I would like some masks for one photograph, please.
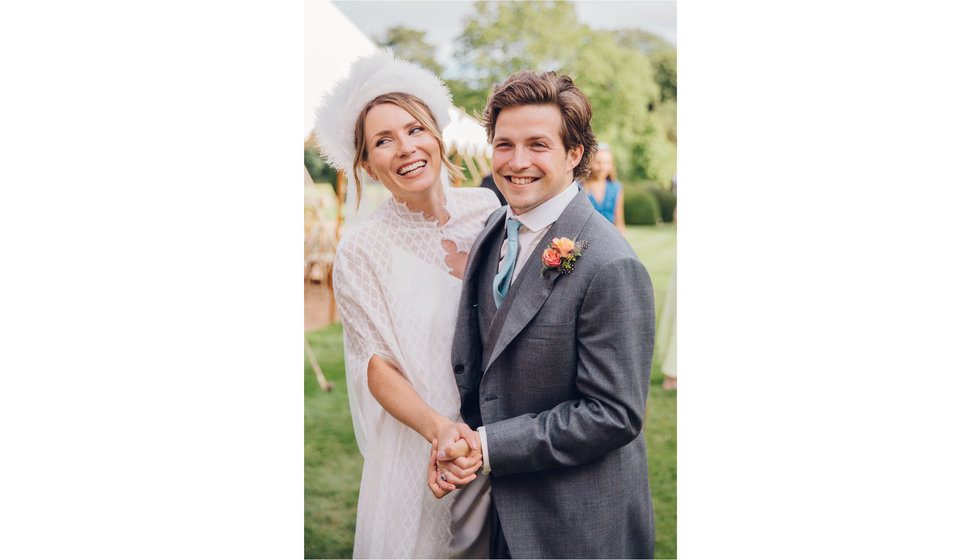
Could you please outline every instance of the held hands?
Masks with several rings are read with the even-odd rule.
[[[476,478],[476,473],[482,465],[482,452],[479,434],[471,429],[464,423],[457,423],[447,426],[441,433],[438,440],[439,449],[436,457],[438,469],[445,479],[440,476],[440,480],[456,486],[464,486]]]
[[[479,434],[463,423],[457,423],[446,428],[437,440],[433,440],[429,460],[427,481],[430,490],[436,498],[441,498],[458,487],[464,486],[475,480],[477,471],[483,466]]]

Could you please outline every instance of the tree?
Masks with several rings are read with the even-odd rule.
[[[647,172],[649,165],[639,165],[638,158],[644,157],[645,147],[650,141],[649,134],[657,132],[650,111],[651,104],[659,98],[660,92],[653,78],[651,68],[641,53],[617,45],[612,34],[606,31],[590,31],[579,37],[584,47],[569,70],[577,85],[589,99],[593,108],[592,128],[599,139],[611,145],[616,158],[617,169],[627,178],[654,178]]]
[[[387,29],[383,35],[373,37],[379,46],[391,48],[398,57],[415,62],[430,70],[439,77],[445,69],[434,57],[435,47],[425,40],[426,32],[399,25]]]
[[[669,50],[675,51],[676,49],[668,42],[659,36],[643,30],[634,28],[632,29],[624,29],[611,31],[619,45],[641,52],[644,56],[650,56],[660,51]]]
[[[661,100],[665,102],[677,99],[677,72],[676,49],[668,51],[660,51],[651,56],[654,69],[654,76],[660,86],[661,92]]]
[[[578,47],[577,35],[587,29],[584,25],[579,25],[573,4],[564,1],[546,2],[489,2],[481,1],[474,4],[476,14],[464,22],[464,29],[457,43],[456,56],[463,66],[462,80],[472,89],[484,91],[520,69],[532,69],[539,72],[567,68],[577,55]]]
[[[637,29],[628,29],[614,31],[617,43],[627,48],[636,50],[645,55],[653,66],[654,76],[661,90],[661,102],[676,100],[677,79],[676,56],[676,48],[660,37],[651,33]]]
[[[451,91],[453,98],[453,103],[457,106],[462,108],[467,115],[481,115],[485,106],[491,90],[488,88],[485,90],[472,87],[465,81],[457,79],[444,79],[444,81]]]

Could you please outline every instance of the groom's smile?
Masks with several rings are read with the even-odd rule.
[[[560,193],[573,182],[573,169],[581,159],[582,147],[578,146],[566,151],[561,135],[562,118],[559,109],[553,105],[521,105],[501,110],[496,120],[492,145],[493,149],[492,165],[494,180],[515,213],[519,215],[531,210]]]

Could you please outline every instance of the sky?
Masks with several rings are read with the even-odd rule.
[[[468,0],[436,1],[398,1],[334,0],[334,4],[365,34],[373,38],[392,26],[399,25],[426,31],[426,39],[437,47],[436,59],[449,69],[453,68],[453,41],[463,30],[463,19],[475,13],[473,2]],[[676,0],[613,1],[579,0],[574,2],[580,21],[598,29],[639,28],[658,35],[676,46]]]

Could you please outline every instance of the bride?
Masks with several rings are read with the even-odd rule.
[[[489,214],[500,205],[491,190],[479,188],[449,188],[446,169],[453,169],[441,138],[441,127],[448,122],[451,102],[448,90],[436,76],[381,50],[354,63],[348,76],[324,96],[317,110],[316,132],[321,153],[328,163],[352,176],[357,188],[354,204],[360,200],[363,173],[384,185],[391,195],[367,218],[343,237],[337,249],[334,272],[334,287],[344,329],[344,347],[349,397],[357,442],[364,459],[355,532],[354,557],[385,558],[487,557],[485,517],[489,496],[477,479],[482,457],[477,454],[462,458],[428,482],[445,493],[460,488],[446,499],[436,500],[426,487],[424,466],[435,461],[434,440],[459,441],[459,396],[450,363],[450,349],[467,253]]]

